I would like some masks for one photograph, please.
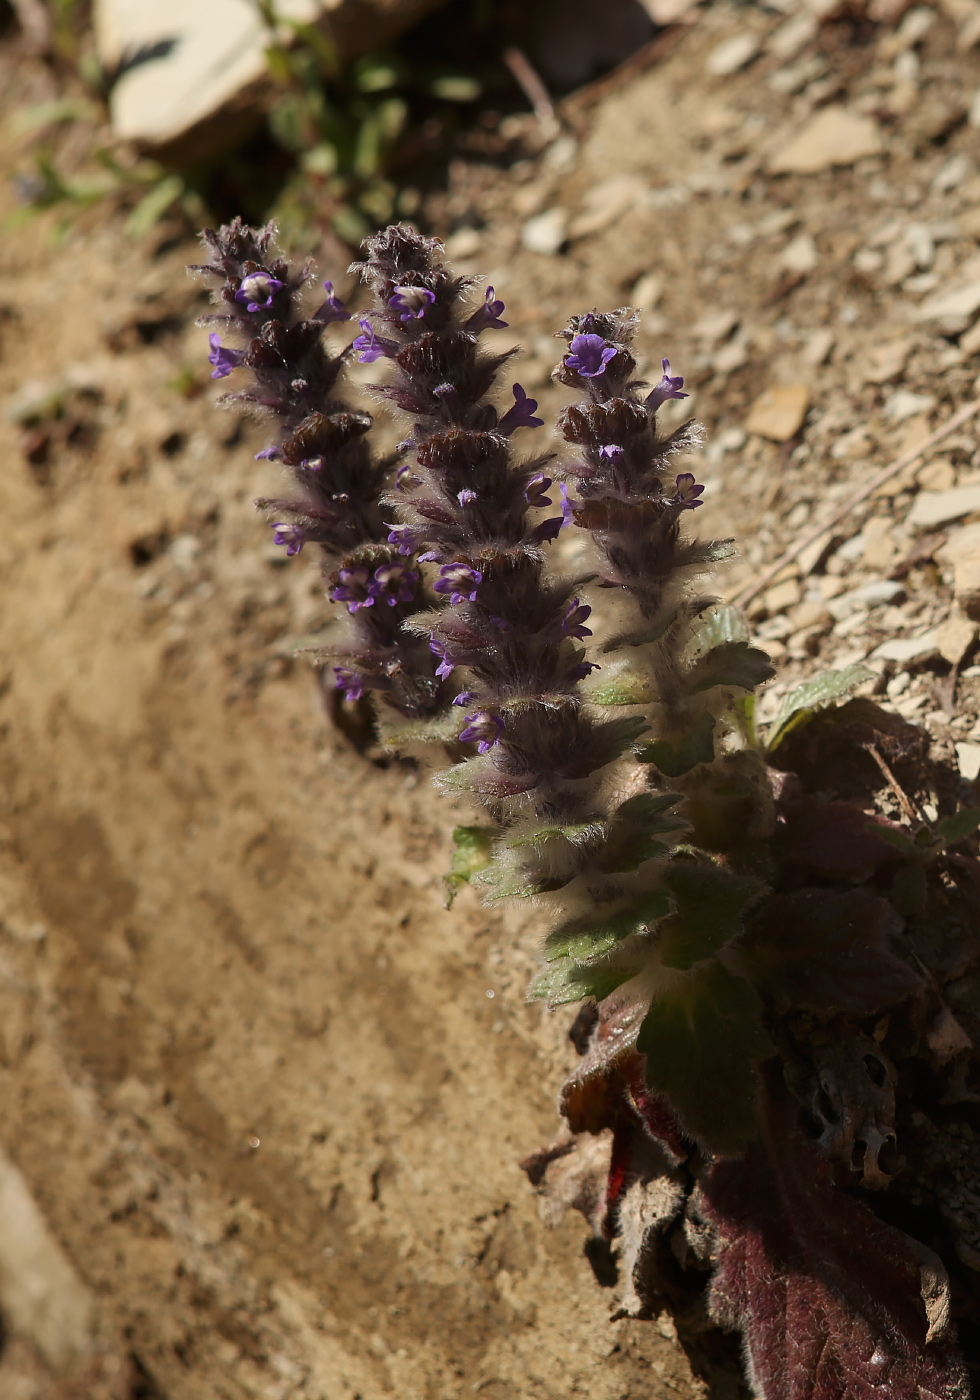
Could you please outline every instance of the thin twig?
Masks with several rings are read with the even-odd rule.
[[[917,459],[939,442],[980,412],[980,398],[962,408],[918,446],[904,453],[883,469],[849,498],[829,517],[797,539],[791,547],[750,584],[738,591],[729,601],[743,607],[756,597],[780,572],[809,546],[841,521],[858,505],[874,493],[879,487]]]
[[[513,46],[503,50],[502,57],[518,85],[529,101],[538,120],[544,125],[549,126],[555,124],[555,110],[549,93],[542,79],[521,49]]]
[[[922,823],[923,818],[913,805],[911,800],[898,782],[886,761],[873,742],[862,745],[880,769],[907,819],[913,823]]]

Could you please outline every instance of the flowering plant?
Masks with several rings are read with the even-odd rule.
[[[957,847],[980,822],[940,782],[944,819],[901,827],[863,809],[858,797],[892,760],[919,788],[934,780],[917,733],[862,698],[833,707],[870,673],[860,666],[818,677],[790,694],[764,742],[754,723],[753,692],[774,673],[737,613],[702,591],[706,575],[732,542],[697,540],[688,529],[705,489],[680,459],[700,443],[693,422],[664,433],[657,414],[684,389],[666,361],[653,388],[638,379],[630,309],[572,316],[555,378],[572,396],[557,418],[562,451],[524,447],[543,420],[519,382],[501,409],[495,387],[511,357],[484,348],[481,332],[504,326],[502,301],[447,267],[438,242],[399,226],[367,239],[357,270],[373,296],[350,350],[331,358],[322,347],[322,327],[348,315],[333,294],[308,317],[302,299],[309,279],[273,253],[270,233],[236,224],[206,236],[219,309],[210,348],[215,377],[247,376],[236,398],[269,414],[280,431],[262,455],[283,464],[297,494],[261,502],[286,553],[320,547],[332,599],[346,609],[348,632],[330,653],[338,688],[351,699],[369,693],[414,723],[409,732],[450,740],[457,760],[437,781],[447,791],[473,794],[484,819],[458,830],[447,898],[468,882],[488,900],[541,898],[554,913],[531,994],[555,1006],[582,1002],[572,1033],[583,1058],[560,1093],[568,1133],[524,1163],[534,1184],[584,1211],[598,1235],[617,1241],[626,1312],[641,1316],[669,1304],[689,1334],[702,1314],[742,1333],[749,1380],[763,1400],[965,1397],[966,1373],[953,1332],[954,1310],[972,1325],[963,1277],[971,1247],[935,1163],[944,1128],[924,1110],[973,1102],[968,968],[977,960],[978,866]],[[410,429],[394,455],[375,459],[366,446],[371,420],[335,396],[345,355],[382,370],[374,392],[406,417]],[[551,562],[563,531],[589,542],[589,569],[570,577]],[[854,800],[828,795],[832,777]]]

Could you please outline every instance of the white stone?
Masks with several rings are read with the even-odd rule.
[[[568,236],[573,239],[587,236],[603,230],[612,224],[637,203],[647,190],[646,184],[636,176],[623,172],[609,176],[591,189],[582,210],[572,221],[568,230]]]
[[[649,272],[641,275],[633,287],[630,300],[633,307],[640,311],[653,311],[658,304],[663,294],[663,280],[659,274],[653,272]]]
[[[31,1340],[49,1364],[58,1369],[77,1361],[94,1349],[95,1303],[49,1230],[18,1168],[0,1153],[0,1307],[10,1330]]]
[[[818,111],[800,130],[770,156],[767,164],[770,173],[813,173],[841,165],[851,165],[865,157],[879,154],[882,149],[882,140],[877,124],[869,117],[858,114],[841,105],[832,105]]]
[[[908,515],[908,523],[911,528],[930,529],[980,511],[980,484],[972,484],[941,491],[923,491],[918,494]]]
[[[893,603],[904,595],[905,589],[901,583],[888,580],[879,580],[841,594],[827,603],[827,608],[836,620],[841,620],[860,609],[869,609]]]
[[[112,129],[116,138],[155,148],[175,143],[219,116],[222,124],[212,127],[218,146],[227,139],[243,109],[258,110],[253,99],[269,75],[265,52],[270,37],[254,2],[247,0],[96,0],[93,19],[98,55],[104,70],[111,70],[122,62],[123,70],[110,95]],[[349,0],[278,0],[277,9],[284,21],[319,22],[344,55],[379,47],[433,6],[433,0],[371,0],[367,5]],[[135,53],[149,55],[145,60],[126,66],[125,59]]]
[[[917,415],[928,413],[936,406],[937,401],[934,395],[918,394],[908,390],[900,390],[890,396],[883,408],[884,415],[893,423],[900,423]]]
[[[826,362],[834,346],[836,337],[834,331],[829,328],[822,328],[814,331],[808,336],[803,349],[803,361],[810,367],[817,368]]]
[[[706,60],[705,67],[709,75],[716,77],[730,76],[744,67],[758,54],[760,47],[759,39],[751,33],[743,32],[724,40],[713,49]]]
[[[521,240],[524,247],[530,251],[546,255],[557,254],[566,241],[568,234],[568,213],[566,209],[556,206],[527,220],[522,229]]]
[[[940,170],[934,178],[932,188],[938,192],[943,193],[955,188],[966,180],[971,171],[971,165],[966,156],[961,153],[952,157]]]
[[[784,63],[790,61],[808,44],[815,38],[818,31],[818,24],[815,16],[804,11],[788,20],[771,34],[767,43],[768,50]]]
[[[915,312],[915,319],[919,321],[934,321],[942,332],[954,335],[959,334],[971,324],[980,309],[980,277],[952,289],[944,288],[922,303]]]
[[[955,744],[959,771],[961,776],[968,781],[974,781],[980,774],[980,744],[969,742],[960,742]]]
[[[904,665],[923,658],[937,651],[937,640],[936,629],[932,629],[917,638],[893,638],[883,643],[872,652],[872,658],[893,662]]]
[[[738,314],[730,310],[722,310],[704,315],[692,326],[692,334],[698,339],[710,346],[716,345],[728,337],[738,322]]]
[[[780,266],[790,273],[805,274],[815,270],[819,261],[819,255],[815,241],[809,233],[801,233],[787,244],[780,254]]]

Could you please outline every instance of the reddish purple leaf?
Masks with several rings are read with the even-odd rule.
[[[774,839],[775,852],[781,867],[796,872],[800,884],[814,878],[856,884],[869,880],[880,865],[901,860],[899,852],[873,830],[868,818],[861,810],[847,803],[821,802],[813,798],[804,798],[785,808]]]
[[[796,1110],[782,1085],[771,1084],[766,1096],[764,1140],[753,1145],[743,1160],[716,1162],[703,1182],[704,1210],[718,1232],[718,1266],[709,1297],[715,1319],[743,1331],[750,1382],[761,1400],[967,1400],[970,1388],[948,1328],[948,1282],[941,1261],[920,1243],[880,1220],[862,1202],[834,1187],[830,1167],[796,1129]]]
[[[790,895],[771,896],[753,919],[740,950],[740,965],[751,981],[761,990],[774,997],[780,1010],[791,1006],[818,1011],[874,1012],[896,1004],[921,987],[921,977],[891,949],[890,939],[902,929],[902,922],[889,902],[864,889],[835,892],[809,888]]]

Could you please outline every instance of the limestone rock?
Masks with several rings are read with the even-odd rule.
[[[903,666],[922,660],[938,651],[937,629],[932,629],[916,638],[892,638],[878,646],[872,654],[872,659],[891,661]]]
[[[908,525],[913,529],[929,530],[980,511],[980,483],[938,491],[921,491],[916,498],[908,517]]]
[[[789,141],[770,156],[768,166],[770,173],[812,173],[842,165],[851,165],[865,157],[878,154],[882,148],[882,140],[877,125],[871,118],[857,114],[840,105],[832,105],[818,111]]]
[[[980,310],[980,278],[969,281],[957,288],[940,290],[923,302],[916,310],[916,319],[925,322],[933,322],[943,334],[958,335],[971,324]]]
[[[950,665],[959,666],[972,647],[977,638],[978,628],[977,622],[955,613],[939,626],[937,633],[937,646],[940,653]]]
[[[809,404],[809,390],[803,383],[776,386],[764,392],[753,404],[744,425],[746,431],[778,442],[788,441],[797,435],[803,424]]]
[[[967,616],[972,619],[980,618],[980,524],[972,524],[959,528],[936,554],[937,561],[943,565],[952,567],[954,595]]]
[[[759,53],[760,43],[756,36],[747,32],[742,32],[722,41],[709,54],[705,64],[706,71],[712,76],[717,77],[730,76],[746,66]]]
[[[98,55],[104,70],[119,74],[110,95],[110,113],[115,136],[148,148],[184,150],[198,158],[232,144],[260,109],[259,99],[268,82],[264,51],[269,38],[256,6],[249,0],[169,0],[164,6],[143,0],[95,0],[94,25]],[[382,46],[442,0],[279,0],[277,9],[284,20],[318,23],[345,58]]]
[[[546,255],[555,255],[566,241],[568,236],[568,213],[564,208],[556,206],[527,220],[522,229],[521,240],[524,247],[530,251]]]

